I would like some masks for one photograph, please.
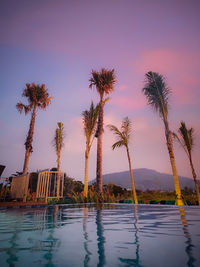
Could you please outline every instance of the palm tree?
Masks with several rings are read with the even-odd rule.
[[[55,135],[53,141],[53,145],[55,148],[57,156],[57,169],[58,173],[57,184],[57,197],[59,197],[60,187],[60,163],[61,151],[64,145],[64,124],[61,122],[59,122],[57,123],[58,127],[55,132]]]
[[[98,193],[102,193],[103,190],[102,185],[102,145],[103,129],[103,125],[104,105],[104,97],[105,95],[109,95],[114,89],[114,85],[116,81],[115,76],[114,69],[110,70],[109,70],[102,68],[100,72],[98,72],[94,70],[92,70],[92,76],[89,81],[91,82],[89,86],[91,89],[94,85],[100,97],[99,108],[98,122],[97,129],[95,136],[98,138],[97,143],[97,164],[96,173],[97,189]]]
[[[200,205],[200,196],[199,189],[196,177],[197,177],[196,174],[193,164],[192,157],[192,152],[194,145],[194,129],[192,128],[188,129],[184,121],[181,121],[181,125],[179,129],[178,130],[179,136],[175,133],[173,133],[174,138],[176,138],[183,148],[187,155],[190,163],[191,168],[195,186],[199,205]]]
[[[47,89],[45,85],[43,84],[41,85],[33,83],[31,84],[27,83],[25,88],[22,94],[22,96],[27,98],[28,102],[28,106],[20,102],[16,105],[17,110],[21,113],[24,110],[26,116],[29,112],[32,112],[29,130],[28,133],[25,144],[25,148],[26,148],[24,164],[23,170],[23,174],[27,174],[28,170],[28,164],[30,155],[33,151],[32,145],[34,130],[36,114],[36,109],[41,109],[45,110],[50,103],[52,98],[53,97],[50,97]]]
[[[88,193],[88,169],[89,155],[92,144],[94,139],[94,135],[96,130],[97,121],[99,109],[99,105],[98,105],[95,107],[93,103],[94,102],[92,102],[89,110],[86,110],[82,112],[83,124],[84,128],[84,132],[86,139],[85,161],[85,175],[84,192],[84,196],[87,197]]]
[[[123,119],[121,127],[121,130],[119,130],[116,126],[112,125],[108,125],[108,127],[117,137],[117,142],[115,142],[112,146],[113,151],[115,148],[124,146],[126,148],[128,160],[132,187],[133,195],[133,197],[135,204],[138,204],[137,196],[135,186],[132,170],[130,157],[129,148],[129,143],[131,131],[131,122],[128,117],[127,117]]]
[[[171,92],[169,88],[168,88],[166,84],[163,76],[158,73],[150,71],[151,72],[149,72],[145,74],[146,78],[146,82],[144,87],[142,90],[147,99],[148,103],[155,111],[159,113],[160,116],[163,121],[165,128],[165,133],[167,145],[168,150],[172,169],[174,180],[175,190],[177,198],[177,205],[183,205],[183,201],[182,200],[180,187],[176,165],[173,148],[172,135],[172,134],[169,128],[168,117],[168,109],[169,103],[168,105],[169,96]]]

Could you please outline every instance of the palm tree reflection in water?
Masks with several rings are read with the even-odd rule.
[[[34,250],[38,249],[39,245],[32,237],[28,237],[27,240],[32,247],[25,247],[21,238],[21,232],[25,231],[23,229],[27,227],[27,225],[24,219],[28,214],[30,217],[30,219],[33,223],[32,228],[37,229],[43,230],[45,227],[45,220],[47,208],[42,208],[42,212],[41,210],[36,211],[32,214],[30,216],[29,211],[24,210],[26,211],[23,212],[18,214],[18,211],[13,212],[15,213],[13,214],[17,216],[17,219],[13,221],[12,225],[11,226],[12,232],[12,236],[9,241],[10,246],[7,250],[8,259],[6,261],[10,267],[11,267],[15,266],[20,259],[20,252],[25,251]]]
[[[192,254],[192,248],[195,246],[192,244],[192,240],[190,234],[188,230],[188,223],[186,219],[185,212],[185,210],[183,206],[181,207],[179,207],[180,216],[183,227],[183,230],[185,237],[187,240],[185,243],[186,243],[186,250],[185,248],[186,254],[187,254],[189,259],[187,263],[187,264],[189,267],[193,267],[195,266],[194,263],[196,261]]]
[[[42,249],[47,252],[44,254],[44,258],[47,260],[46,267],[50,267],[56,266],[53,262],[53,256],[56,249],[60,247],[60,243],[59,239],[54,237],[54,228],[56,227],[57,221],[59,214],[59,207],[56,205],[54,209],[54,213],[53,214],[50,218],[51,221],[52,219],[52,224],[50,229],[49,230],[49,234],[46,240],[42,242],[43,244]]]
[[[135,240],[134,245],[136,245],[136,255],[135,259],[119,258],[120,262],[127,264],[125,265],[128,266],[142,267],[141,263],[140,265],[139,250],[139,239],[138,235],[139,229],[137,225],[138,221],[138,217],[137,212],[138,212],[137,207],[138,209],[137,205],[134,205],[134,215],[135,219],[133,223],[135,230]]]
[[[7,251],[8,257],[8,259],[6,261],[10,267],[11,267],[15,266],[15,264],[18,260],[17,251],[18,253],[18,245],[17,240],[19,239],[18,234],[22,231],[18,230],[21,228],[19,227],[18,227],[20,223],[18,225],[18,222],[13,230],[13,234],[9,242],[11,246]]]
[[[88,247],[88,243],[90,242],[88,239],[87,225],[88,213],[88,207],[84,207],[83,213],[84,211],[83,226],[83,232],[85,241],[84,242],[84,247],[86,254],[85,253],[84,263],[84,267],[87,267],[90,260],[90,255],[93,254],[89,251]]]
[[[105,255],[104,243],[105,243],[104,230],[102,219],[102,210],[100,206],[97,210],[96,217],[97,233],[97,241],[98,249],[99,261],[97,266],[100,267],[100,266],[104,266],[106,262]]]

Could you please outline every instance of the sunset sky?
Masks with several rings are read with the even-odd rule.
[[[162,172],[171,173],[171,168],[164,133],[163,123],[157,114],[146,104],[146,100],[141,91],[144,84],[144,74],[150,70],[161,73],[166,77],[168,85],[172,91],[170,100],[169,121],[171,130],[177,130],[182,119],[189,127],[195,128],[194,164],[199,178],[200,174],[200,51],[200,15],[200,1],[190,0],[100,0],[17,0],[0,0],[0,115],[0,164],[6,165],[3,177],[22,170],[25,150],[24,144],[30,121],[30,115],[19,114],[16,109],[16,103],[20,101],[27,102],[21,95],[26,83],[45,83],[53,99],[51,104],[46,111],[38,111],[36,120],[33,147],[34,151],[30,158],[29,171],[51,168],[56,166],[56,154],[52,145],[52,141],[58,120],[64,123],[66,138],[61,160],[61,169],[70,176],[83,181],[84,173],[84,160],[85,140],[83,132],[81,114],[83,110],[88,109],[92,99],[96,104],[99,98],[96,91],[89,89],[89,81],[92,69],[99,70],[103,67],[115,69],[117,81],[114,92],[110,95],[111,99],[105,106],[105,125],[110,123],[120,126],[122,119],[127,115],[133,123],[133,130],[130,146],[130,150],[133,168],[150,168]],[[115,151],[111,151],[111,145],[115,140],[112,134],[105,128],[103,139],[103,174],[108,173],[128,170],[128,163],[125,150],[122,148]],[[175,143],[175,153],[179,175],[192,177],[187,158],[181,146]],[[96,139],[91,152],[89,171],[89,180],[95,178],[96,166]]]

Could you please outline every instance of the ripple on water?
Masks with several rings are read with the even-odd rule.
[[[45,266],[139,266],[159,266],[162,261],[162,267],[169,266],[200,266],[200,234],[199,230],[200,220],[200,207],[187,207],[180,209],[176,206],[171,206],[138,205],[136,210],[135,205],[111,204],[97,207],[93,205],[56,206],[50,207],[27,209],[3,210],[0,213],[0,254],[1,266]]]

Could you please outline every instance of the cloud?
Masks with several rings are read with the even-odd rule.
[[[83,128],[83,123],[82,118],[81,116],[77,116],[72,118],[67,122],[66,127],[67,134],[66,139],[65,152],[71,153],[75,154],[84,153],[85,147],[85,138]],[[70,127],[67,127],[67,125],[70,125]]]
[[[119,96],[119,95],[112,98],[112,104],[120,108],[128,110],[138,110],[142,108],[146,105],[145,99],[141,96],[132,96],[134,95],[128,96]]]
[[[128,88],[128,86],[124,84],[123,85],[119,85],[117,88],[118,91],[126,91]]]
[[[136,80],[135,78],[133,86],[132,84],[128,86],[129,85],[122,85],[118,86],[118,87],[112,96],[110,102],[110,104],[119,109],[122,110],[130,111],[139,110],[146,106],[146,100],[144,96],[142,94],[140,88],[141,88],[141,84],[139,83],[137,79]]]

